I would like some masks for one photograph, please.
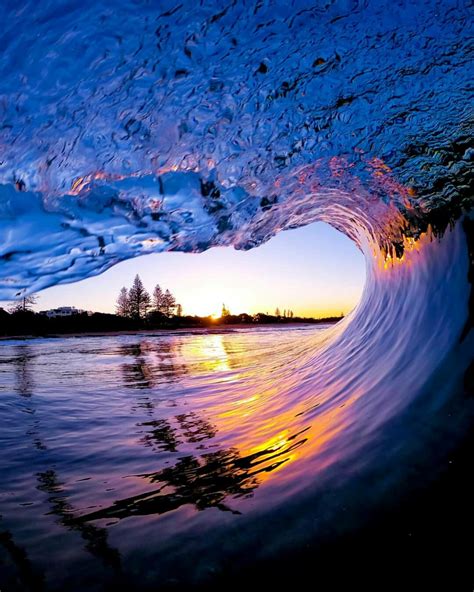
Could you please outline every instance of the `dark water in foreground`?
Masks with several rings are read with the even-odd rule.
[[[321,393],[305,386],[305,364],[311,369],[316,353],[321,354],[341,328],[305,326],[298,327],[245,329],[224,333],[192,333],[7,341],[0,345],[0,419],[1,425],[0,556],[1,590],[98,590],[121,587],[153,590],[168,586],[186,589],[223,578],[227,589],[231,583],[226,575],[240,573],[240,566],[250,570],[268,560],[304,550],[323,537],[327,547],[317,546],[316,558],[330,551],[332,562],[341,550],[327,551],[335,541],[344,541],[344,533],[373,520],[369,510],[383,493],[394,506],[393,483],[397,499],[407,466],[418,485],[430,480],[421,467],[439,462],[448,468],[450,461],[439,452],[436,423],[428,429],[422,422],[413,426],[417,412],[401,427],[385,425],[385,442],[353,429],[351,417],[358,413],[355,390],[351,394]],[[381,417],[365,403],[363,411],[372,426]],[[443,424],[443,437],[451,437],[457,421]],[[407,464],[400,432],[416,462]],[[395,451],[386,445],[391,433],[397,434]],[[350,495],[343,488],[347,480],[351,480]],[[390,455],[397,459],[394,472]],[[351,544],[345,552],[356,553]]]
[[[308,441],[309,423],[294,428],[295,410],[283,408],[268,380],[270,373],[291,376],[291,368],[279,368],[278,356],[268,360],[268,353],[301,348],[301,342],[320,340],[322,328],[300,327],[288,329],[257,329],[215,333],[51,339],[3,342],[0,346],[0,419],[2,427],[0,522],[7,578],[18,577],[51,587],[83,588],[125,570],[142,568],[147,555],[166,555],[170,561],[180,545],[200,536],[201,531],[236,520],[239,515],[288,494],[286,469],[297,462]],[[255,413],[264,415],[256,429]]]

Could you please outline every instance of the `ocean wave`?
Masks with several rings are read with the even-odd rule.
[[[335,327],[243,362],[247,384],[246,422],[238,414],[225,412],[236,392],[206,378],[207,399],[192,400],[195,412],[204,406],[217,427],[211,434],[220,450],[196,466],[180,460],[174,466],[135,476],[156,487],[176,486],[182,474],[195,474],[205,490],[216,479],[239,476],[224,493],[210,488],[216,507],[239,514],[239,526],[215,519],[178,522],[180,533],[206,531],[201,541],[182,535],[179,552],[170,541],[162,570],[190,570],[199,554],[212,551],[213,563],[243,549],[253,557],[276,554],[289,545],[316,537],[349,497],[360,507],[370,488],[372,503],[406,478],[410,455],[430,456],[425,447],[464,391],[473,353],[472,142],[472,14],[463,2],[296,2],[172,3],[149,4],[122,0],[112,10],[91,2],[6,2],[1,44],[0,217],[0,298],[7,299],[98,274],[122,260],[147,253],[174,250],[196,253],[217,245],[248,249],[271,239],[277,232],[323,220],[352,238],[367,260],[367,283],[358,307]],[[144,490],[78,516],[72,527],[102,519],[119,520],[179,504],[175,497],[157,500]],[[272,530],[272,544],[258,547],[263,524]],[[223,543],[231,531],[235,545],[231,553]],[[187,489],[184,504],[196,503]],[[461,424],[470,407],[459,414]],[[262,494],[251,496],[257,485]]]

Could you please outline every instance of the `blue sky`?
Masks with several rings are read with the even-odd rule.
[[[299,229],[282,232],[262,246],[245,252],[223,247],[213,248],[201,254],[177,253],[166,253],[144,256],[120,263],[103,274],[77,283],[53,287],[41,292],[36,309],[41,310],[69,304],[87,310],[114,312],[116,298],[121,286],[130,286],[136,273],[140,275],[147,289],[151,291],[156,283],[170,290],[182,305],[184,314],[219,314],[224,302],[233,314],[244,312],[274,312],[275,308],[292,309],[296,315],[317,316],[346,313],[354,307],[360,297],[365,279],[365,264],[363,256],[348,238],[324,223],[316,223]]]

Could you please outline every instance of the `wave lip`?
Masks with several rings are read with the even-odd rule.
[[[6,298],[100,273],[118,261],[150,252],[168,250],[200,251],[217,244],[249,249],[271,238],[276,232],[318,220],[327,221],[360,243],[360,227],[386,250],[402,256],[405,237],[416,239],[430,228],[439,235],[472,204],[472,123],[467,112],[472,67],[468,59],[473,26],[468,9],[448,1],[441,12],[433,0],[397,7],[396,18],[389,2],[365,2],[364,7],[332,5],[323,10],[309,2],[292,9],[286,2],[261,3],[257,12],[240,2],[223,10],[217,1],[202,6],[175,5],[163,11],[121,0],[112,13],[92,4],[80,7],[74,2],[59,9],[51,3],[6,4],[0,70],[3,82],[3,126],[0,132],[0,230],[5,238],[0,263],[0,298]]]
[[[473,20],[460,3],[423,1],[396,7],[382,0],[348,7],[335,3],[323,10],[311,3],[261,2],[254,8],[238,2],[223,9],[219,4],[136,7],[136,2],[121,0],[110,12],[98,4],[7,3],[0,45],[3,126],[0,131],[0,299],[8,299],[101,273],[119,261],[147,253],[174,250],[199,252],[218,244],[247,250],[268,240],[278,232],[322,220],[348,235],[367,256],[367,282],[360,305],[341,323],[324,333],[280,346],[268,345],[269,355],[240,361],[239,374],[217,355],[219,343],[213,343],[214,361],[202,362],[191,409],[172,419],[188,435],[188,456],[171,466],[134,471],[135,486],[86,513],[55,506],[63,528],[91,537],[90,524],[113,518],[120,533],[139,516],[177,516],[158,542],[151,522],[144,521],[142,534],[157,543],[141,561],[157,561],[164,574],[194,581],[196,563],[202,554],[223,565],[231,556],[260,558],[286,550],[290,540],[301,547],[334,525],[338,507],[363,508],[368,490],[374,505],[409,475],[416,457],[435,474],[438,450],[448,451],[456,438],[436,431],[446,423],[464,425],[472,406],[463,397],[474,348],[472,333],[472,125],[468,111],[472,74],[469,58]],[[153,377],[125,364],[127,380],[153,392]],[[60,486],[52,473],[43,470],[38,488],[52,498]],[[30,380],[22,369],[24,358],[17,394],[30,397]],[[216,450],[202,452],[199,430],[216,445]],[[167,431],[165,425],[142,422],[146,434]],[[271,544],[259,545],[262,524],[272,533]],[[224,543],[230,532],[235,538],[232,553]],[[228,382],[209,379],[213,372],[229,378]],[[203,511],[188,520],[190,507]],[[195,540],[200,527],[207,537]],[[154,354],[140,349],[140,359]],[[170,439],[159,446],[178,446]]]
[[[5,494],[0,500],[3,517],[17,538],[28,532],[26,548],[45,572],[46,581],[72,589],[83,589],[82,574],[73,582],[51,562],[51,548],[71,566],[82,564],[85,549],[89,555],[90,572],[106,578],[115,570],[132,575],[143,569],[152,578],[175,580],[185,587],[212,582],[215,574],[230,564],[254,570],[272,558],[279,561],[312,545],[323,545],[332,534],[352,532],[384,504],[397,504],[406,494],[434,478],[473,415],[472,400],[465,396],[463,382],[474,348],[472,331],[466,331],[470,295],[468,254],[465,229],[461,223],[437,240],[427,235],[406,248],[403,258],[393,260],[374,243],[367,243],[368,273],[364,294],[357,308],[341,322],[324,330],[250,330],[224,334],[86,338],[2,343],[0,387],[7,403],[0,410],[6,439]],[[41,493],[45,500],[30,504],[31,491]]]

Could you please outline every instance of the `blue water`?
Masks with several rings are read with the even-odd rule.
[[[320,2],[293,1],[181,2],[46,2],[3,1],[0,41],[0,299],[8,299],[98,274],[121,260],[164,250],[201,251],[218,244],[250,249],[283,230],[323,220],[349,236],[367,257],[367,282],[360,304],[343,322],[322,332],[314,328],[212,334],[5,342],[0,345],[1,540],[4,558],[0,568],[11,588],[98,589],[125,581],[130,589],[152,589],[167,584],[188,588],[272,559],[283,564],[288,555],[368,523],[381,503],[395,508],[403,491],[431,483],[468,427],[472,411],[472,247],[472,63],[473,5],[461,0],[394,2],[379,0]]]
[[[200,251],[216,244],[246,249],[265,241],[281,230],[323,219],[363,245],[363,236],[400,255],[405,235],[416,238],[429,224],[440,231],[472,201],[471,99],[474,70],[471,57],[474,19],[471,3],[454,0],[309,2],[305,0],[248,2],[243,0],[224,6],[219,0],[199,3],[169,1],[156,3],[121,0],[108,7],[92,1],[4,1],[0,41],[1,112],[0,219],[2,269],[0,299],[9,299],[22,290],[33,290],[94,275],[123,259],[164,250]]]
[[[429,472],[414,483],[428,482],[445,462],[473,411],[470,402],[459,408],[465,371],[472,358],[472,334],[460,341],[468,309],[467,260],[464,233],[460,226],[441,241],[427,241],[394,267],[372,267],[362,300],[351,315],[336,325],[179,332],[121,336],[7,340],[0,345],[0,415],[3,451],[0,467],[3,483],[0,499],[1,526],[27,558],[27,564],[18,564],[10,547],[4,546],[8,578],[24,580],[32,573],[49,589],[97,589],[124,576],[136,590],[173,583],[185,589],[208,582],[230,564],[238,570],[325,538],[327,530],[347,528],[335,508],[350,508],[347,524],[360,525],[359,513],[369,497],[373,512],[380,502],[397,502],[392,493],[407,487],[406,476],[425,463]],[[450,301],[450,323],[446,323],[445,304]]]

